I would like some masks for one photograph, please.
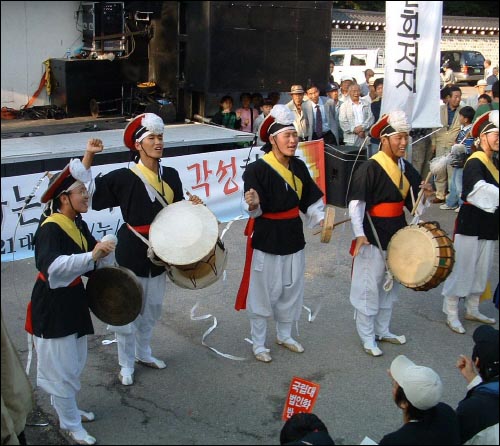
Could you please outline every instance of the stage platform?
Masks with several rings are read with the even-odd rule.
[[[123,145],[123,130],[128,123],[126,118],[119,118],[102,120],[91,118],[68,118],[59,121],[51,120],[24,121],[22,120],[2,121],[1,177],[5,177],[61,169],[71,157],[82,157],[88,140],[93,137],[101,139],[104,144],[104,153],[98,154],[95,161],[95,165],[129,161],[131,151]],[[164,157],[178,156],[238,148],[251,144],[254,134],[229,129],[213,125],[192,122],[166,125],[164,136]]]

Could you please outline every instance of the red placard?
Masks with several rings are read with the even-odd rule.
[[[282,419],[285,421],[292,417],[296,413],[311,413],[317,398],[319,392],[320,386],[319,384],[308,381],[298,377],[293,377],[290,386],[283,412]]]

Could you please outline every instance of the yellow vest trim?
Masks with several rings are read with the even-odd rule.
[[[149,184],[157,190],[166,200],[168,204],[172,204],[174,197],[174,193],[171,187],[164,181],[158,179],[158,175],[142,164],[140,163],[132,167],[132,171],[137,174],[136,169],[138,169],[144,176]],[[163,185],[163,191],[162,188],[162,183]]]
[[[82,248],[84,252],[88,252],[88,245],[87,240],[76,226],[75,221],[60,213],[54,213],[44,220],[42,226],[50,222],[54,223],[61,227],[61,228],[76,244]]]
[[[279,162],[272,151],[270,151],[261,158],[276,171],[286,182],[294,191],[295,189],[300,201],[302,194],[303,184],[301,180],[296,176],[288,169]]]
[[[387,173],[391,180],[401,193],[403,199],[405,199],[408,193],[410,187],[410,183],[406,177],[399,168],[398,164],[393,161],[392,158],[382,151],[379,151],[374,155],[370,158],[377,162],[383,169]],[[403,183],[401,188],[401,177]]]
[[[490,158],[482,151],[476,151],[467,159],[466,164],[469,160],[473,159],[477,159],[483,163],[487,168],[490,172],[494,178],[497,184],[499,183],[499,171],[494,164]]]

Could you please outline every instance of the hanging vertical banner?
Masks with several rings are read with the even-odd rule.
[[[402,110],[407,113],[413,128],[425,128],[440,127],[440,50],[442,19],[442,1],[396,1],[386,3],[385,71],[384,90],[381,109],[381,114],[385,114],[395,110]]]

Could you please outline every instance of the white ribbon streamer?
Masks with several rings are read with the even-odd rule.
[[[202,337],[202,345],[205,346],[219,355],[223,357],[228,359],[241,361],[247,359],[245,358],[239,357],[224,353],[221,352],[205,343],[206,337],[218,326],[216,317],[211,314],[207,314],[199,316],[194,315],[197,308],[199,304],[199,301],[191,308],[190,315],[191,320],[195,321],[208,319],[213,316],[213,323],[211,327],[207,330],[205,332]]]

